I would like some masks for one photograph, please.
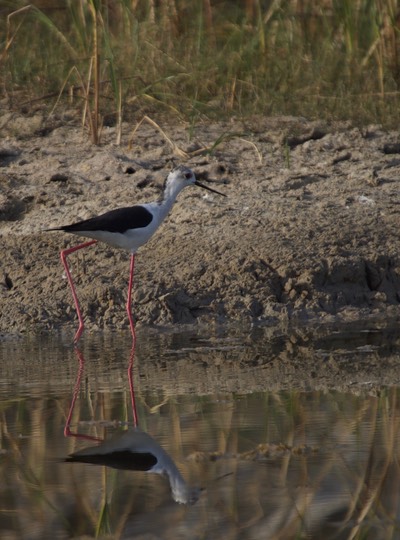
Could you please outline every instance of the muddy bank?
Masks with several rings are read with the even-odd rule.
[[[385,132],[377,126],[361,129],[345,124],[325,125],[296,118],[254,119],[249,121],[198,125],[190,138],[189,126],[161,124],[176,148],[153,126],[142,124],[129,145],[133,126],[124,125],[122,145],[116,146],[114,128],[105,128],[101,147],[92,146],[72,115],[47,122],[40,113],[29,118],[10,112],[0,118],[0,227],[1,259],[0,263],[1,333],[14,333],[77,326],[71,295],[59,259],[59,249],[75,244],[76,238],[65,234],[44,232],[45,228],[84,219],[113,208],[157,199],[164,178],[174,164],[184,163],[228,197],[224,198],[191,187],[181,193],[171,215],[149,243],[137,255],[134,307],[135,320],[146,325],[205,324],[231,321],[276,323],[311,320],[355,320],[369,316],[397,317],[400,297],[400,261],[398,256],[400,151],[397,132]],[[88,329],[127,327],[125,308],[129,255],[99,244],[69,258]],[[201,150],[212,146],[224,134],[231,134],[209,154]]]

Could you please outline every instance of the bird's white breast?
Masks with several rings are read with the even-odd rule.
[[[113,247],[129,251],[129,252],[134,253],[151,238],[165,217],[166,213],[162,207],[157,203],[151,203],[143,205],[143,206],[150,211],[153,216],[152,221],[145,227],[143,227],[127,230],[123,233],[104,231],[99,230],[95,231],[73,232],[75,235],[94,239],[105,243]]]

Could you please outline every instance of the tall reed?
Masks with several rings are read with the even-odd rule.
[[[31,102],[40,97],[50,108],[67,79],[74,91],[74,99],[83,99],[90,107],[93,121],[92,132],[99,134],[102,122],[113,123],[120,121],[123,105],[125,117],[157,111],[179,114],[188,119],[229,115],[291,114],[327,118],[348,118],[358,122],[382,122],[389,125],[398,122],[400,73],[399,48],[400,8],[398,0],[286,0],[233,2],[211,2],[207,0],[172,0],[156,3],[152,0],[76,0],[41,9],[27,8],[26,1],[12,2],[0,0],[0,8],[7,16],[1,18],[0,77],[3,91],[14,103]],[[64,87],[65,100],[69,94]]]

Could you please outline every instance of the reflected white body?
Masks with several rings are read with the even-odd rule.
[[[107,465],[107,457],[114,460],[118,453],[128,452],[131,455],[132,463],[129,469],[134,470],[135,459],[140,458],[140,454],[152,454],[157,462],[146,472],[160,474],[166,477],[169,481],[172,494],[175,501],[182,504],[193,504],[198,500],[200,492],[199,488],[190,488],[185,481],[172,459],[158,443],[149,435],[138,428],[127,431],[101,443],[97,446],[86,448],[71,455],[66,461],[90,463],[90,459],[101,455],[104,459],[103,464]]]

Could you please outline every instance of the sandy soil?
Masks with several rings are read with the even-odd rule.
[[[157,199],[163,180],[174,164],[183,163],[194,169],[199,178],[227,195],[226,199],[193,187],[182,192],[167,221],[137,256],[133,312],[138,323],[149,325],[204,324],[237,321],[241,324],[264,322],[356,320],[368,317],[397,317],[400,298],[400,260],[398,255],[400,146],[397,132],[385,132],[377,126],[359,129],[346,124],[325,125],[298,118],[263,118],[199,125],[191,133],[190,126],[159,122],[175,147],[153,126],[143,122],[128,145],[134,125],[124,125],[122,143],[118,147],[114,128],[104,128],[101,147],[91,145],[72,111],[49,121],[39,112],[29,117],[7,111],[0,116],[0,234],[1,250],[0,273],[0,332],[6,334],[77,326],[75,311],[59,257],[59,249],[76,244],[77,237],[42,231],[47,227],[63,225],[118,207]],[[99,244],[69,257],[86,320],[86,330],[127,327],[125,303],[130,255]],[[201,149],[212,147],[222,135],[230,135],[209,154]]]

